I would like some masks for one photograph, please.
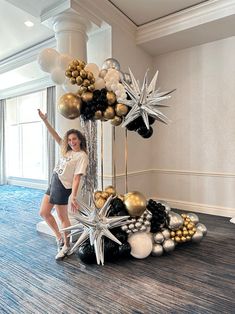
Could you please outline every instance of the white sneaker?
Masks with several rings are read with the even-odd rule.
[[[61,239],[57,240],[59,239],[56,240],[57,244],[57,252],[61,252],[60,251],[64,245],[64,240],[62,237]]]
[[[68,247],[64,245],[62,248],[57,254],[55,258],[57,261],[60,260],[62,260],[66,255],[67,257],[67,253],[70,251],[70,247]]]

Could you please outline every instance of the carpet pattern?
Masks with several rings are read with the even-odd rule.
[[[27,313],[64,314],[87,313],[112,314],[187,313],[235,313],[235,243],[234,239],[235,231],[235,225],[230,223],[228,218],[199,214],[201,222],[206,224],[208,228],[208,234],[201,244],[186,244],[177,247],[175,251],[159,258],[150,257],[144,260],[121,260],[114,263],[106,263],[104,267],[87,265],[82,264],[75,255],[60,262],[55,262],[54,257],[56,250],[54,238],[37,233],[35,224],[40,221],[38,211],[43,191],[39,190],[12,186],[0,186],[0,313]]]

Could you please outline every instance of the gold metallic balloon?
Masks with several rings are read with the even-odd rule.
[[[102,193],[102,191],[95,191],[94,195],[94,199],[97,200],[101,197]]]
[[[115,109],[116,115],[122,117],[120,116],[124,116],[126,115],[128,111],[128,107],[126,105],[119,103],[117,104],[116,104]]]
[[[88,87],[90,85],[90,81],[88,79],[84,79],[83,84],[82,85],[86,87]]]
[[[89,71],[87,73],[87,78],[89,81],[93,79],[94,77],[93,73]]]
[[[72,72],[68,70],[65,72],[66,77],[70,77],[69,78],[72,76]]]
[[[114,195],[112,196],[116,195],[116,191],[114,187],[113,186],[109,186],[105,188],[105,192],[109,194],[109,196],[112,195]]]
[[[135,191],[134,192],[130,192],[124,195],[124,203],[130,216],[141,216],[145,210],[146,208],[146,203],[147,205],[146,199],[142,193]]]
[[[104,118],[108,120],[111,119],[113,119],[115,116],[115,112],[113,107],[109,106],[108,106],[104,113]]]
[[[171,237],[174,237],[176,235],[174,231],[171,231],[170,233]]]
[[[79,72],[76,70],[72,72],[72,76],[76,78],[77,77],[79,76]]]
[[[187,241],[190,241],[191,240],[191,236],[187,235],[186,238]]]
[[[194,223],[193,225],[190,221],[187,226],[187,229],[190,229],[188,230],[193,229],[194,225]]]
[[[92,100],[93,98],[93,93],[88,91],[84,93],[83,93],[81,97],[84,102],[87,102]]]
[[[75,65],[71,64],[70,64],[68,68],[69,72],[70,70],[71,72],[76,70],[77,69]]]
[[[111,119],[110,123],[115,126],[119,126],[122,122],[122,118],[118,116],[116,116],[112,119]]]
[[[86,64],[84,61],[80,61],[79,64],[82,69],[85,69],[83,68],[87,65]]]
[[[182,231],[181,230],[177,230],[176,233],[177,236],[181,237],[182,235]]]
[[[94,84],[92,84],[88,86],[88,90],[92,92],[96,89],[95,88]],[[91,83],[92,83],[92,82],[91,81]]]
[[[85,93],[87,90],[88,89],[84,86],[81,86],[80,89],[81,93]]]
[[[181,214],[182,219],[183,218],[187,218],[187,215],[185,214]]]
[[[181,239],[182,242],[186,242],[187,241],[186,237],[182,236]]]
[[[116,96],[114,92],[110,91],[108,91],[106,95],[107,100],[109,105],[111,105],[115,103],[116,101]]]
[[[71,64],[75,66],[78,66],[79,64],[79,60],[75,59],[74,59]]]
[[[190,236],[193,236],[195,232],[193,230],[189,230],[188,232]]]
[[[179,243],[180,241],[181,243],[181,238],[177,236],[174,238],[175,242]]]
[[[70,79],[71,84],[74,84],[72,85],[76,84],[76,78],[72,77]]]
[[[188,231],[186,230],[183,231],[183,236],[187,236],[188,235]]]
[[[85,70],[82,70],[80,71],[80,75],[84,80],[87,76],[87,72]]]
[[[95,114],[95,118],[96,120],[100,120],[103,116],[101,111],[96,111]]]
[[[81,76],[77,76],[76,79],[76,81],[77,85],[81,85],[83,82],[83,78],[82,80]]]
[[[101,196],[103,199],[107,199],[109,196],[109,194],[108,193],[103,191],[101,195]]]
[[[95,206],[99,209],[101,209],[104,205],[106,201],[106,200],[101,197],[99,199],[95,200]]]
[[[81,106],[82,103],[81,98],[71,93],[66,93],[59,98],[58,105],[58,109],[60,113],[61,114],[66,118],[70,119],[74,119],[80,116]]]

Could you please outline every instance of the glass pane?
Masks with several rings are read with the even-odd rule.
[[[19,127],[17,126],[11,126],[7,128],[6,137],[6,150],[7,170],[7,176],[14,176],[19,177],[21,176],[20,165],[20,152],[19,131]]]
[[[39,121],[40,119],[38,115],[37,110],[39,108],[43,111],[45,111],[46,103],[46,93],[45,91],[42,91],[34,93],[27,95],[26,95],[19,97],[19,123],[22,123],[35,121]]]
[[[21,125],[22,129],[22,165],[23,177],[28,178],[40,179],[44,179],[43,166],[44,161],[42,157],[43,156],[42,145],[42,125],[40,121],[35,123],[25,124]]]
[[[7,125],[12,125],[17,123],[17,98],[11,98],[13,99],[8,99],[6,102],[7,106],[6,115],[7,120]]]

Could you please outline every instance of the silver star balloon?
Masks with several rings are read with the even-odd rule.
[[[108,230],[110,229],[121,226],[127,223],[129,216],[125,216],[107,217],[109,212],[110,203],[113,198],[111,195],[101,209],[97,209],[94,205],[90,207],[86,204],[80,200],[78,200],[80,207],[78,215],[77,214],[76,219],[79,223],[70,227],[62,229],[62,231],[70,231],[74,232],[69,236],[76,234],[80,234],[79,238],[72,248],[70,252],[72,253],[76,250],[89,238],[90,240],[90,244],[94,246],[96,256],[97,264],[101,264],[104,265],[104,236],[121,245],[122,243]]]
[[[158,70],[155,74],[149,86],[147,80],[147,75],[148,71],[146,71],[143,82],[142,88],[135,78],[133,74],[129,68],[132,83],[131,85],[126,82],[122,79],[122,83],[126,91],[130,95],[131,100],[124,99],[120,101],[130,107],[131,109],[125,118],[124,122],[122,123],[122,127],[126,127],[129,123],[133,121],[137,118],[141,116],[148,130],[150,128],[149,123],[148,115],[162,122],[167,124],[170,120],[156,108],[160,107],[168,107],[160,102],[171,97],[169,94],[176,90],[175,89],[170,91],[163,92],[159,92],[159,89],[155,89],[158,75]]]

